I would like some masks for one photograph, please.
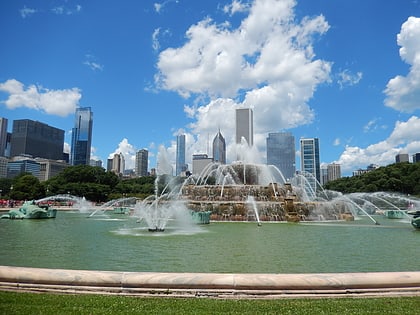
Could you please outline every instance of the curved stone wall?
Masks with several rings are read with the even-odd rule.
[[[241,274],[205,273],[164,273],[142,272],[125,272],[78,270],[53,269],[0,266],[0,290],[65,293],[89,293],[152,296],[177,297],[206,296],[225,298],[265,298],[337,296],[381,296],[420,295],[420,272],[382,272],[360,273],[330,273],[308,274]]]

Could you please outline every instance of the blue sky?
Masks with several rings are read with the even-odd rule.
[[[132,167],[135,151],[144,148],[149,150],[149,168],[156,167],[156,157],[160,144],[165,146],[173,163],[175,159],[175,136],[181,132],[187,135],[187,162],[191,163],[191,154],[210,153],[208,148],[219,127],[228,144],[228,162],[236,159],[235,132],[235,108],[250,107],[254,110],[254,143],[260,161],[265,162],[266,138],[269,132],[290,131],[296,137],[297,151],[300,137],[316,137],[320,139],[321,159],[323,163],[340,163],[343,175],[351,175],[352,171],[370,164],[386,165],[394,162],[396,153],[405,152],[411,155],[420,151],[420,2],[415,0],[314,0],[198,1],[194,0],[138,1],[133,0],[113,1],[16,0],[0,2],[0,116],[9,119],[9,132],[14,119],[34,119],[64,130],[67,147],[70,143],[75,108],[90,106],[94,113],[92,156],[104,161],[116,152],[125,154],[127,168]]]

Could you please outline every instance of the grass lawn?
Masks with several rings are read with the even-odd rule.
[[[0,314],[32,314],[128,314],[267,314],[358,314],[405,314],[420,314],[420,297],[350,298],[291,299],[261,300],[238,299],[186,298],[153,298],[118,296],[96,295],[68,295],[8,292],[0,291]]]

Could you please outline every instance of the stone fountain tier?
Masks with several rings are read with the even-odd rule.
[[[319,202],[305,202],[294,192],[292,187],[289,183],[281,186],[276,183],[271,183],[268,186],[260,185],[187,185],[183,187],[181,194],[181,198],[185,203],[187,207],[195,212],[211,212],[211,220],[220,221],[255,221],[255,213],[248,210],[250,209],[248,196],[252,196],[259,214],[259,221],[289,221],[293,222],[319,220],[320,216],[316,214],[318,209],[322,206]],[[323,220],[353,220],[352,215],[345,206],[337,205],[335,207],[323,212],[322,217]]]

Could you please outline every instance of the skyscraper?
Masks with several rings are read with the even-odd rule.
[[[22,155],[29,155],[35,158],[44,158],[54,160],[63,160],[64,138],[64,130],[59,129],[40,122],[27,119],[22,119],[20,120],[14,120],[13,123],[11,141],[11,151],[10,153],[11,157]]]
[[[214,162],[218,162],[222,164],[226,164],[226,145],[225,140],[220,131],[220,129],[213,140],[213,160]]]
[[[241,109],[236,109],[236,144],[241,144],[241,142],[242,136],[246,140],[249,146],[253,146],[253,113],[252,109],[248,108],[245,108]]]
[[[75,124],[72,130],[72,135],[71,154],[70,163],[73,165],[89,165],[90,161],[91,145],[92,135],[93,117],[93,113],[90,107],[81,107],[76,109],[75,118]]]
[[[313,192],[316,192],[317,185],[316,181],[321,182],[320,158],[319,149],[319,138],[300,138],[301,160],[301,170],[307,179],[311,186]]]
[[[6,145],[7,141],[7,132],[8,120],[5,118],[1,118],[0,116],[0,156],[5,156]]]
[[[181,134],[177,136],[176,157],[176,174],[177,176],[181,175],[181,173],[186,171],[187,169],[185,162],[186,147],[185,136],[184,134]]]
[[[296,168],[296,161],[295,156],[296,152],[295,147],[295,139],[293,135],[289,132],[279,132],[275,133],[269,133],[266,140],[267,160],[267,164],[276,166],[282,173],[286,180],[290,179],[294,176]]]
[[[136,176],[147,176],[148,174],[148,150],[144,149],[142,149],[136,152],[135,166],[135,170]]]

